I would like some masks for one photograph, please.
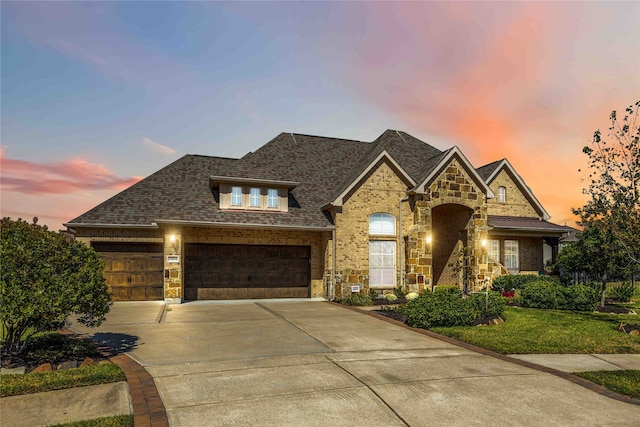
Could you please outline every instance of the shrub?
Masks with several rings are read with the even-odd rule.
[[[364,306],[371,305],[372,303],[371,297],[368,295],[357,293],[351,293],[349,296],[343,297],[340,301],[341,304],[352,306]]]
[[[409,301],[410,301],[418,297],[420,295],[416,292],[409,292],[409,293],[405,295],[406,300]]]
[[[599,303],[598,293],[591,287],[584,285],[573,285],[563,289],[565,300],[563,309],[579,311],[591,311],[595,310]]]
[[[505,298],[498,292],[489,292],[487,296],[483,293],[473,294],[468,297],[470,304],[472,304],[475,310],[479,312],[481,316],[486,317],[501,316],[503,313],[506,306]]]
[[[393,291],[395,296],[398,298],[404,298],[405,296],[405,294],[401,286],[397,286]]]
[[[398,300],[398,296],[397,298],[396,294],[390,293],[385,295],[385,300],[389,302],[397,301]]]
[[[68,316],[73,313],[78,316],[78,322],[89,327],[99,326],[103,321],[110,308],[110,296],[103,275],[103,263],[97,253],[86,245],[60,233],[51,232],[45,227],[19,219],[15,221],[2,217],[0,231],[0,263],[2,270],[0,281],[0,319],[3,342],[2,353],[16,354],[23,351],[30,337],[35,333],[56,330],[65,326]]]
[[[544,281],[548,282],[559,283],[559,278],[552,276],[521,275],[509,274],[496,277],[493,281],[492,288],[494,291],[501,292],[510,291],[514,289],[521,289],[530,282]]]
[[[626,282],[621,285],[608,287],[607,293],[607,297],[615,301],[620,302],[630,302],[631,298],[634,293],[634,286],[630,282]]]
[[[374,300],[378,298],[379,297],[379,293],[374,289],[369,288],[369,295],[372,300]]]
[[[565,301],[564,288],[558,283],[554,281],[544,280],[539,280],[528,283],[521,289],[520,296],[520,302],[523,307],[531,308],[552,309],[557,309],[565,307],[566,302]]]
[[[425,292],[409,302],[398,310],[407,317],[406,323],[410,326],[427,329],[439,326],[465,326],[473,324],[479,313],[469,299],[463,299],[459,292],[455,293],[449,289],[436,292]]]
[[[440,285],[435,288],[434,292],[437,293],[444,293],[454,295],[462,295],[462,291],[461,290],[458,286],[452,285]]]

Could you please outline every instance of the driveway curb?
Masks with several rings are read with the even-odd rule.
[[[160,397],[153,379],[143,366],[138,363],[126,354],[120,354],[109,359],[118,365],[124,371],[127,381],[133,410],[134,422],[135,427],[157,426],[162,427],[168,427],[169,425],[164,405]]]
[[[399,321],[375,312],[368,310],[363,310],[358,307],[345,305],[335,302],[330,301],[327,303],[336,305],[359,312],[418,333],[436,339],[485,355],[550,374],[554,375],[586,388],[599,394],[615,400],[640,406],[640,399],[634,398],[620,394],[573,374],[523,360],[518,359],[499,353],[465,342],[427,330],[418,328],[411,327]]]

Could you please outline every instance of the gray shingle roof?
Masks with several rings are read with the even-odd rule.
[[[240,224],[262,226],[302,228],[324,228],[331,224],[330,217],[323,211],[324,207],[345,191],[382,152],[386,151],[415,182],[422,182],[449,151],[441,151],[401,131],[387,130],[372,143],[334,138],[286,133],[280,134],[254,152],[237,159],[192,155],[188,154],[69,222],[67,226],[112,225],[127,225],[148,226],[164,222],[208,224]],[[210,177],[222,177],[294,182],[298,184],[290,192],[288,213],[220,210],[218,189],[210,187]],[[491,175],[499,161],[476,170],[482,177]],[[496,219],[499,228],[504,220]]]
[[[201,194],[203,189],[208,190],[208,177],[226,169],[238,160],[234,159],[194,155],[186,155],[167,166],[119,193],[92,209],[67,223],[71,227],[78,225],[103,224],[151,225],[156,219],[168,216],[185,205],[197,194]]]
[[[491,175],[499,166],[504,159],[500,160],[498,160],[488,164],[480,167],[476,169],[476,171],[486,183],[487,180]]]

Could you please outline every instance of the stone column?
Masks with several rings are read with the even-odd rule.
[[[183,294],[183,250],[182,227],[168,227],[164,233],[164,298],[165,302],[173,304],[178,304],[182,302]]]

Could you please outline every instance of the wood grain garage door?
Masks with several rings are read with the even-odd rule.
[[[187,244],[185,248],[185,299],[227,299],[305,297],[309,297],[310,273],[310,246],[229,245],[216,244]]]
[[[101,256],[105,264],[104,271],[105,279],[110,291],[113,295],[113,301],[131,301],[160,300],[164,299],[163,290],[163,244],[137,243],[92,242],[92,246]]]

